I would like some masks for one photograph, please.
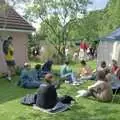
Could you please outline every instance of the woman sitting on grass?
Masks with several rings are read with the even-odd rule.
[[[111,72],[115,75],[116,75],[119,80],[120,80],[120,66],[119,68],[118,64],[116,60],[112,60]]]
[[[24,66],[23,71],[22,69],[20,77],[19,86],[20,86],[24,88],[38,88],[39,87],[41,83],[38,81],[37,81],[32,77],[30,64],[29,63],[25,63]]]
[[[94,75],[92,70],[90,66],[88,66],[86,62],[83,60],[81,62],[81,67],[79,72],[80,80],[94,80],[95,79],[95,75]]]
[[[61,66],[60,73],[61,78],[67,79],[66,80],[66,82],[78,84],[76,81],[76,78],[73,72],[72,71],[72,70],[69,65],[69,61],[66,61],[64,65]]]
[[[94,84],[90,86],[88,86],[88,96],[92,96],[98,100],[100,101],[107,102],[111,101],[112,99],[112,88],[110,84],[105,77],[105,72],[103,71],[98,71],[97,74],[97,82]]]

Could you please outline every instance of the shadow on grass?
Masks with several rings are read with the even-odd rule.
[[[13,82],[10,82],[5,79],[0,79],[0,104],[10,101],[20,98],[26,95],[27,94],[34,93],[35,89],[27,89],[19,88],[17,85],[18,77],[13,77],[15,78],[11,81]]]

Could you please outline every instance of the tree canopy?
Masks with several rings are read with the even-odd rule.
[[[67,42],[70,38],[70,33],[69,35],[70,28],[69,30],[70,24],[76,24],[77,20],[81,18],[81,15],[85,15],[86,14],[86,10],[88,3],[89,5],[89,0],[34,0],[32,4],[28,5],[26,9],[26,18],[34,22],[37,18],[38,19],[43,22],[41,22],[41,28],[39,32],[41,34],[45,34],[42,36],[46,36],[45,38],[52,44],[53,44],[57,51],[60,56],[65,60],[65,50],[67,43]]]

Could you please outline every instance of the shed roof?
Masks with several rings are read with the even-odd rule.
[[[110,34],[106,36],[101,38],[101,40],[106,40],[110,41],[115,40],[119,40],[120,42],[120,28],[118,28]]]
[[[35,28],[31,25],[21,16],[10,6],[6,5],[4,0],[0,0],[0,5],[5,7],[1,7],[0,14],[0,30],[16,31],[23,31],[30,32],[35,31]]]

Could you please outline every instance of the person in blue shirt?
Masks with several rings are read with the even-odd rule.
[[[20,77],[20,81],[19,85],[24,88],[38,88],[40,85],[42,83],[33,78],[32,74],[31,73],[31,68],[29,63],[25,63],[24,66],[23,71],[22,69]]]
[[[64,65],[61,66],[60,73],[61,78],[65,78],[69,83],[73,83],[76,82],[76,78],[73,72],[72,71],[72,70],[69,65],[69,61],[66,61]]]
[[[41,69],[41,65],[40,64],[36,64],[34,69],[31,71],[32,79],[34,79],[36,81],[40,81],[42,77]]]
[[[46,73],[50,73],[52,68],[53,62],[54,61],[49,60],[46,62],[45,63],[42,67],[42,71]]]

